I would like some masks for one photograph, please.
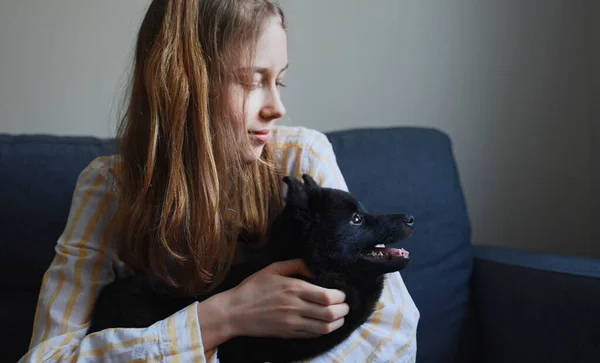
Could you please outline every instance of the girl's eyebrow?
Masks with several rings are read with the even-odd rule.
[[[252,67],[254,68],[249,68],[254,72],[252,73],[257,73],[261,74],[268,73],[268,68],[262,67]],[[280,70],[280,73],[288,69],[289,65],[289,62],[287,65]]]

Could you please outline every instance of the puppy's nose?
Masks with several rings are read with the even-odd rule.
[[[408,226],[412,228],[413,226],[414,228],[414,217],[411,215],[405,215],[403,219],[403,223]]]

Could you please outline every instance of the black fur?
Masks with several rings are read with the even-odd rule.
[[[219,346],[218,355],[221,362],[287,362],[309,359],[329,350],[344,340],[372,314],[382,291],[385,274],[401,270],[411,261],[409,257],[375,261],[361,257],[362,250],[383,243],[390,243],[410,236],[413,230],[413,217],[404,214],[386,215],[377,215],[366,212],[351,194],[340,190],[319,187],[309,175],[303,175],[304,183],[293,177],[283,177],[288,189],[285,208],[272,226],[266,250],[267,260],[257,266],[243,265],[233,267],[225,282],[215,293],[235,286],[246,277],[272,262],[301,257],[314,275],[314,280],[300,277],[317,285],[344,291],[350,309],[343,326],[331,333],[312,339],[288,339],[245,337],[236,337]],[[160,292],[159,286],[152,288],[140,275],[128,278],[116,280],[101,291],[92,314],[92,321],[87,334],[112,327],[147,327],[194,302],[196,298],[176,298]],[[207,297],[196,297],[201,300]]]

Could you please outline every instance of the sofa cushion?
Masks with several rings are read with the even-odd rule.
[[[334,148],[338,162],[347,182],[349,190],[361,200],[367,209],[379,213],[407,212],[414,215],[416,229],[411,238],[396,245],[408,249],[414,262],[401,274],[421,314],[417,335],[418,341],[418,363],[449,362],[455,361],[463,327],[469,316],[470,289],[469,284],[472,268],[470,236],[470,226],[449,138],[442,132],[431,129],[404,127],[349,130],[327,133]]]

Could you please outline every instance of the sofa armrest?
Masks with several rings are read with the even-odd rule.
[[[600,260],[555,255],[495,247],[475,246],[474,253],[473,296],[480,332],[483,353],[486,362],[597,362],[600,356]]]

